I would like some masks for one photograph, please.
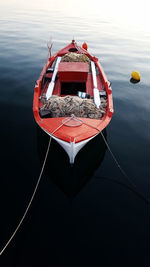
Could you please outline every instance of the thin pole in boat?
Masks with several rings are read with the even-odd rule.
[[[52,38],[51,36],[50,41],[47,45],[48,49],[48,58],[51,57],[51,51],[53,43],[52,42]]]

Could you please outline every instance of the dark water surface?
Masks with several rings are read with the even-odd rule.
[[[47,54],[47,43],[52,35],[53,39],[53,53],[71,42],[73,36],[80,45],[86,40],[89,47],[89,51],[98,57],[109,79],[112,83],[114,106],[114,116],[105,133],[108,143],[122,166],[137,186],[137,190],[141,191],[145,196],[150,198],[150,74],[149,70],[150,62],[150,35],[148,30],[122,26],[122,24],[114,22],[108,17],[92,16],[68,13],[62,8],[55,7],[54,2],[44,0],[43,5],[38,1],[7,1],[0,3],[0,87],[1,148],[0,209],[0,248],[1,250],[17,225],[29,201],[40,172],[48,141],[47,137],[37,127],[33,117],[32,108],[34,85],[46,60]],[[128,183],[118,169],[101,139],[97,138],[80,152],[77,157],[74,168],[70,167],[67,156],[57,144],[52,141],[48,162],[37,193],[32,206],[22,226],[14,239],[0,259],[0,267],[15,266],[75,266],[137,266],[150,267],[150,206],[121,183]],[[130,83],[130,73],[135,69],[141,73],[141,82],[136,84]],[[119,181],[120,183],[113,182],[112,179]]]

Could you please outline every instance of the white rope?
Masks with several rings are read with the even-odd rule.
[[[0,255],[2,255],[5,250],[8,246],[14,237],[21,226],[24,220],[31,205],[37,190],[42,176],[44,169],[48,154],[51,142],[52,137],[50,135],[50,137],[49,141],[48,146],[45,157],[41,171],[37,182],[34,190],[28,205],[18,225],[15,230],[6,244],[0,252]]]
[[[15,230],[3,248],[0,252],[0,256],[1,256],[8,246],[15,236],[22,224],[27,214],[32,203],[38,188],[43,173],[47,158],[50,147],[51,141],[53,134],[65,124],[67,123],[65,122],[72,120],[75,116],[72,115],[72,116],[68,118],[68,120],[64,122],[54,130],[51,134],[48,145],[45,157],[40,174],[37,182],[30,200],[28,205],[20,221]],[[85,124],[97,130],[102,136],[106,145],[112,156],[118,167],[124,176],[129,180],[130,184],[134,187],[136,187],[136,185],[132,183],[130,179],[121,167],[118,162],[111,150],[104,136],[100,130],[94,126],[90,124],[83,122],[85,121],[80,120],[81,123],[81,121]],[[77,119],[78,121],[78,118]]]
[[[8,246],[15,236],[22,224],[27,214],[32,203],[38,188],[43,173],[47,158],[51,142],[52,136],[54,133],[64,125],[64,123],[63,123],[57,127],[51,134],[48,145],[44,161],[42,167],[39,177],[34,190],[28,205],[20,221],[15,230],[8,241],[7,242],[3,248],[0,252],[0,256],[1,256]],[[72,118],[71,116],[69,119],[68,117],[68,121],[73,119]]]
[[[129,179],[129,177],[120,165],[117,160],[110,148],[110,147],[107,142],[102,132],[103,131],[101,131],[96,127],[88,123],[86,123],[83,121],[84,124],[89,126],[95,129],[100,133],[101,133],[103,139],[109,151],[117,166],[118,167],[125,178],[128,179],[129,182],[133,188],[136,188],[136,186],[132,181],[130,177]]]

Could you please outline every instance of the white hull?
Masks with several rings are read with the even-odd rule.
[[[71,142],[69,143],[62,140],[56,137],[43,129],[46,133],[59,143],[60,146],[65,150],[69,157],[70,163],[71,164],[73,164],[76,156],[79,151],[91,140],[97,135],[96,133],[96,135],[91,137],[91,138],[85,140],[77,143],[73,142]]]

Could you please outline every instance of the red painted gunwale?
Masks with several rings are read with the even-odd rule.
[[[46,71],[51,65],[58,56],[62,56],[69,52],[69,49],[74,48],[79,49],[79,52],[84,54],[88,56],[92,60],[93,60],[97,67],[99,71],[101,76],[101,81],[98,74],[97,78],[98,88],[100,90],[105,88],[107,95],[107,108],[106,113],[101,120],[85,118],[80,118],[83,122],[82,126],[70,127],[63,125],[60,129],[55,132],[54,136],[57,138],[69,143],[73,141],[76,143],[83,141],[97,135],[98,131],[95,129],[85,124],[84,123],[87,123],[97,128],[101,131],[108,125],[112,117],[113,113],[113,107],[112,92],[110,84],[104,72],[100,63],[97,58],[91,55],[88,51],[81,47],[75,44],[74,39],[70,44],[48,59],[41,73],[39,78],[36,83],[34,92],[33,107],[33,113],[36,121],[39,126],[50,135],[55,129],[61,125],[64,118],[63,117],[55,118],[41,118],[39,114],[39,110],[40,104],[39,98],[41,93],[41,89],[42,79]],[[88,87],[87,94],[88,92],[92,98],[93,94],[93,85],[92,76],[89,74],[87,79]],[[53,94],[60,94],[60,84],[59,79],[54,89]]]

